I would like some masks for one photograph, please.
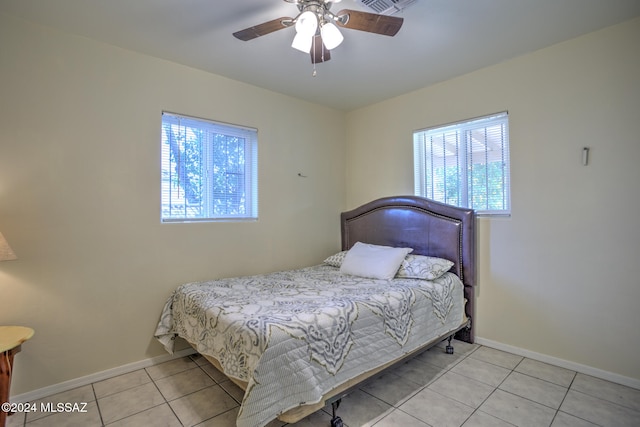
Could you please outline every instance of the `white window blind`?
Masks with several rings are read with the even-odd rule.
[[[425,129],[414,132],[414,176],[415,194],[455,206],[472,208],[480,214],[510,214],[510,174],[508,112],[496,114],[448,125]]]
[[[164,112],[162,116],[161,151],[161,221],[169,222],[258,219],[257,130],[250,128],[221,123]]]

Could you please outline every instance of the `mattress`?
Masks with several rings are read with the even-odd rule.
[[[191,343],[199,353],[216,359],[227,376],[248,383],[237,421],[239,427],[262,426],[286,411],[304,404],[318,403],[326,393],[355,377],[404,356],[436,338],[456,329],[465,321],[463,285],[456,275],[448,273],[433,281],[414,279],[377,280],[342,274],[337,267],[323,265],[257,276],[249,276],[185,284],[178,287],[166,302],[154,336],[172,353],[175,337],[179,336]]]

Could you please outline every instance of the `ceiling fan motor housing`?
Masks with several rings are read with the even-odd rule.
[[[296,0],[294,2],[297,6],[301,14],[308,11],[313,12],[318,18],[318,23],[320,27],[327,22],[331,22],[339,20],[344,25],[348,19],[348,15],[343,15],[342,17],[338,17],[329,11],[334,2],[319,0]]]

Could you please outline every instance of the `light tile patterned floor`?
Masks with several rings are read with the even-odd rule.
[[[497,427],[506,426],[535,427],[640,426],[640,390],[627,387],[487,347],[456,342],[454,355],[446,354],[442,346],[438,346],[385,374],[344,398],[338,412],[346,426],[407,427]],[[8,418],[7,427],[26,426],[32,427],[95,426],[126,427],[167,426],[234,427],[242,391],[223,376],[202,357],[196,355],[175,360],[51,396],[34,403],[40,407],[40,402],[63,403],[87,402],[86,413],[40,413],[16,414]],[[330,406],[295,424],[299,427],[330,426]],[[275,420],[268,427],[278,427],[284,424]]]

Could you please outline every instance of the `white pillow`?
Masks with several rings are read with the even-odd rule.
[[[356,242],[354,246],[348,251],[340,268],[342,273],[358,276],[377,279],[391,279],[394,277],[406,255],[414,250],[411,248],[398,248],[368,244]]]

